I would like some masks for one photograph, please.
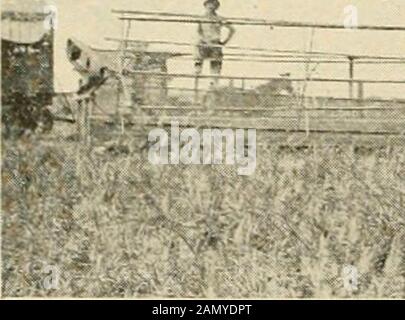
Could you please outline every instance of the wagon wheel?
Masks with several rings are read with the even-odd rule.
[[[39,131],[43,133],[48,133],[53,129],[54,119],[54,118],[51,112],[46,108],[41,108],[41,109],[38,116],[37,122]]]
[[[28,123],[31,123],[27,119],[26,113],[30,112],[21,112],[21,104],[14,104],[9,106],[4,111],[3,109],[2,117],[3,129],[3,133],[6,138],[18,138],[24,134],[26,128]]]
[[[4,106],[3,105],[2,116],[2,136],[7,139],[9,138],[11,134],[12,128],[11,122],[12,120],[9,114],[10,113],[8,110],[6,111]]]

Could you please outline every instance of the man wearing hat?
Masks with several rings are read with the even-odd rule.
[[[220,75],[222,68],[223,54],[222,49],[232,38],[235,32],[234,28],[231,24],[221,17],[217,15],[217,11],[220,6],[220,2],[217,0],[205,0],[204,5],[206,12],[203,18],[204,22],[199,22],[198,27],[198,42],[196,47],[195,60],[196,83],[195,86],[198,90],[198,77],[202,72],[204,60],[210,60],[211,73],[215,75]],[[223,27],[229,30],[226,40],[222,40],[221,36]],[[214,83],[216,87],[218,83],[218,78],[214,78]],[[209,23],[204,21],[209,19]]]

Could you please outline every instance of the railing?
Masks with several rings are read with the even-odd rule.
[[[404,100],[364,99],[364,86],[368,84],[399,85],[405,84],[405,79],[375,79],[355,78],[355,65],[379,65],[383,64],[398,65],[405,64],[405,56],[361,55],[337,52],[326,52],[311,50],[287,50],[245,47],[241,46],[217,46],[225,49],[224,61],[247,63],[280,64],[302,64],[306,66],[305,76],[299,77],[280,77],[205,75],[165,72],[151,72],[143,70],[130,70],[127,63],[134,53],[148,54],[149,49],[142,49],[131,48],[132,44],[153,45],[168,45],[180,48],[195,47],[196,44],[175,41],[155,40],[144,41],[130,38],[132,22],[179,23],[186,24],[213,23],[213,21],[198,15],[142,11],[113,10],[113,13],[118,15],[118,19],[123,22],[123,31],[122,38],[108,37],[107,41],[118,42],[121,55],[121,66],[118,78],[126,77],[170,80],[175,79],[201,79],[241,81],[242,87],[237,89],[232,86],[229,94],[223,86],[218,90],[202,90],[197,86],[193,88],[166,86],[154,86],[147,82],[131,86],[135,90],[177,90],[181,92],[190,92],[196,95],[203,91],[206,95],[230,95],[235,94],[248,95],[253,92],[260,99],[265,98],[282,100],[287,99],[294,100],[297,104],[275,105],[270,108],[272,112],[282,111],[297,112],[298,116],[296,120],[298,128],[301,123],[301,113],[305,120],[305,130],[308,134],[310,129],[309,122],[309,113],[321,111],[318,116],[330,111],[375,112],[389,111],[395,113],[395,123],[392,127],[396,130],[404,120]],[[305,96],[307,83],[323,83],[348,84],[349,99],[345,100],[334,98],[334,102],[348,101],[353,105],[342,107],[338,104],[330,106],[308,106],[307,101],[312,98]],[[325,24],[302,22],[280,21],[239,17],[225,17],[232,25],[247,26],[257,26],[273,28],[298,28],[344,30],[349,29],[345,26],[337,24]],[[247,81],[264,81],[268,84],[285,81],[289,83],[299,83],[303,85],[301,92],[279,97],[265,92],[255,92],[245,87]],[[313,76],[309,67],[315,64],[348,64],[348,78],[323,77]],[[360,25],[350,30],[387,31],[405,31],[405,26],[384,25]],[[269,110],[267,103],[257,105],[247,111],[240,107],[231,105],[226,108],[219,106],[216,110],[223,108],[225,112],[265,112]],[[164,105],[139,106],[140,109],[175,110],[179,106],[172,106],[163,99]],[[182,50],[172,59],[183,60],[193,59],[192,53]],[[197,103],[189,103],[187,109],[203,110],[204,106]],[[362,123],[369,122],[374,125],[379,119],[362,118]],[[380,124],[375,130],[386,129],[386,124]],[[354,85],[357,85],[358,92],[356,98],[354,92]],[[327,102],[329,98],[321,98],[317,101]],[[279,125],[286,122],[274,119]],[[344,126],[346,120],[338,118]],[[373,105],[378,103],[389,105]],[[334,125],[332,120],[328,125]],[[327,118],[319,118],[323,121]]]
[[[287,79],[296,82],[331,82],[348,84],[348,97],[355,98],[353,85],[358,84],[357,98],[361,100],[364,96],[364,84],[370,83],[391,84],[404,84],[405,80],[385,80],[355,79],[355,65],[380,65],[384,64],[397,65],[405,64],[405,56],[361,55],[344,53],[313,51],[283,50],[237,46],[223,46],[219,45],[214,47],[220,47],[226,50],[223,61],[244,63],[285,64],[303,64],[307,66],[315,64],[319,65],[326,64],[348,64],[348,79],[302,77],[304,78]],[[195,47],[195,44],[185,42],[158,40],[143,41],[129,38],[131,23],[135,21],[142,22],[173,23],[193,24],[204,23],[214,23],[205,16],[179,13],[157,12],[134,10],[112,10],[124,24],[124,36],[120,38],[110,37],[106,40],[120,43],[120,48],[124,56],[130,49],[130,44],[158,45],[167,45],[179,47]],[[325,24],[302,22],[281,21],[240,17],[225,17],[224,19],[234,25],[247,26],[257,26],[285,28],[302,28],[319,29],[348,30],[347,26],[336,24]],[[361,25],[350,29],[359,30],[384,31],[405,31],[405,26],[395,25]],[[244,81],[255,80],[261,80],[268,81],[274,80],[278,78],[225,76],[219,77],[209,76],[213,79],[241,80],[244,88]],[[192,60],[193,56],[190,52],[180,51],[174,60]],[[195,75],[177,74],[167,75],[176,78],[195,78]],[[197,76],[202,80],[206,76]],[[234,52],[236,50],[243,52]]]

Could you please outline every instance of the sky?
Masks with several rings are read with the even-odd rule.
[[[65,51],[66,39],[72,36],[95,47],[106,48],[116,48],[116,44],[106,41],[105,37],[119,37],[122,33],[122,23],[111,13],[112,9],[163,11],[176,13],[203,14],[203,0],[29,0],[3,0],[3,9],[12,6],[26,6],[52,4],[57,9],[58,17],[56,32],[55,67],[56,88],[60,91],[76,90],[78,77],[66,58]],[[405,0],[252,0],[222,0],[219,12],[222,16],[231,16],[319,23],[328,23],[343,24],[345,18],[344,10],[347,5],[355,5],[358,10],[359,25],[405,25]],[[405,56],[405,32],[388,31],[316,30],[313,36],[313,50],[359,54]],[[308,50],[311,37],[311,30],[307,29],[255,27],[237,26],[237,32],[230,45],[249,47],[258,47],[270,49]],[[192,25],[169,24],[134,22],[130,37],[138,39],[190,42],[195,42],[196,27]],[[281,73],[289,72],[294,76],[303,76],[304,66],[290,65],[226,62],[223,72],[225,75],[250,76],[277,76]],[[401,80],[405,78],[405,65],[384,65],[373,66],[357,66],[355,72],[357,78],[397,79]],[[365,94],[381,96],[405,96],[403,88],[396,86],[367,85]],[[329,65],[316,68],[314,76],[348,78],[348,67],[344,65]],[[193,73],[193,61],[177,61],[169,64],[169,72],[178,72]],[[348,87],[323,86],[319,88],[314,85],[312,89],[315,94],[320,90],[326,96],[337,92],[344,95]],[[175,48],[159,45],[150,49],[167,50]],[[193,49],[181,48],[181,51]]]

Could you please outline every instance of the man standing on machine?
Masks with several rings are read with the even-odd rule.
[[[203,3],[206,10],[203,22],[199,22],[198,27],[198,42],[196,47],[195,60],[195,69],[196,77],[195,81],[196,101],[198,101],[198,95],[199,77],[202,72],[204,60],[209,60],[210,64],[211,74],[215,76],[212,84],[215,88],[218,87],[219,79],[222,70],[223,56],[223,47],[231,40],[235,33],[234,27],[227,21],[218,15],[217,12],[220,6],[219,0],[207,0]],[[226,39],[222,41],[221,38],[222,29],[225,28],[229,30],[228,35]]]

